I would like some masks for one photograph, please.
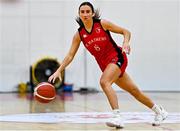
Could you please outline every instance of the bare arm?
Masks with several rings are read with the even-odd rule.
[[[75,35],[74,35],[70,49],[66,56],[62,62],[60,66],[56,71],[55,73],[50,76],[48,80],[49,82],[53,82],[53,84],[58,77],[60,81],[62,80],[61,77],[61,73],[72,61],[79,47],[81,40],[78,32],[77,31]]]
[[[111,31],[112,32],[122,34],[124,37],[124,42],[122,43],[128,43],[130,41],[131,33],[126,29],[116,25],[106,20],[101,20],[101,23],[104,29],[107,30]]]
[[[79,47],[81,40],[78,32],[76,32],[76,33],[73,37],[72,44],[68,53],[62,62],[59,68],[58,69],[60,72],[64,70],[71,62],[73,59]]]
[[[122,34],[124,36],[123,45],[122,47],[124,52],[126,52],[128,55],[130,52],[130,47],[129,42],[131,37],[131,33],[126,29],[116,25],[106,20],[101,20],[102,27],[106,30],[108,30],[115,33]]]

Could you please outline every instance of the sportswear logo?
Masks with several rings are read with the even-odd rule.
[[[83,38],[86,38],[88,36],[85,34],[84,33]]]
[[[121,66],[121,62],[117,62],[117,65],[120,66]]]
[[[100,27],[99,27],[95,29],[96,33],[100,33],[101,30]]]

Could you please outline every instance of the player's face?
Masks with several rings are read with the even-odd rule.
[[[88,22],[86,21],[92,20],[94,13],[93,14],[92,9],[87,5],[83,5],[85,6],[81,6],[79,12],[80,19],[84,22]]]

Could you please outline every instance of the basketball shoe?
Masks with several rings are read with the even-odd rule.
[[[154,120],[152,124],[154,126],[158,126],[167,118],[168,114],[168,112],[166,112],[164,108],[161,106],[154,105],[152,109],[156,114]]]
[[[116,110],[113,110],[113,117],[106,122],[106,125],[110,127],[123,128],[124,126],[123,120],[120,114],[120,112],[117,108]]]

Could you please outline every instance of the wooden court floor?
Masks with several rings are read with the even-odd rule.
[[[48,104],[42,104],[32,99],[33,98],[31,94],[6,93],[0,93],[0,115],[19,114],[35,113],[52,112],[107,112],[111,111],[110,107],[105,96],[102,92],[94,93],[81,93],[76,92],[72,93],[59,93],[54,101]],[[0,122],[0,130],[105,130],[110,131],[119,130],[123,131],[134,130],[151,130],[155,131],[158,130],[167,131],[171,131],[180,130],[180,124],[178,123],[169,124],[165,123],[160,126],[156,127],[151,126],[151,124],[146,123],[126,124],[124,129],[119,129],[108,127],[104,124],[84,124],[60,123],[48,124],[40,123],[6,122]],[[180,112],[180,92],[144,92],[150,97],[158,104],[160,104],[165,107],[168,112]],[[151,111],[148,108],[141,104],[126,92],[117,92],[121,111],[123,112],[147,112]]]

